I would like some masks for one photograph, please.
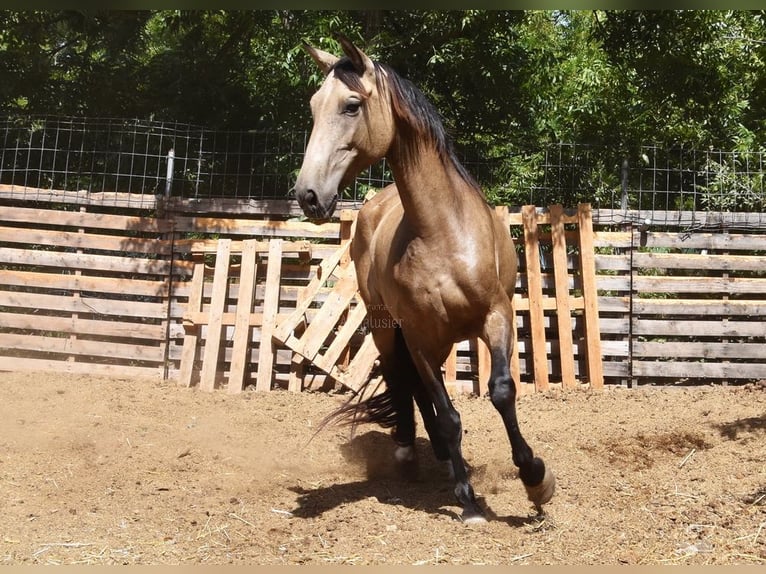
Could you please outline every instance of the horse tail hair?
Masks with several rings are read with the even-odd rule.
[[[384,428],[394,428],[397,423],[397,411],[391,390],[387,387],[380,393],[380,386],[384,382],[379,378],[371,378],[362,385],[345,403],[325,417],[319,424],[317,429],[312,438],[330,425],[345,427],[351,427],[351,434],[354,435],[358,426],[362,424],[377,424]],[[367,399],[362,399],[366,395],[371,395]]]

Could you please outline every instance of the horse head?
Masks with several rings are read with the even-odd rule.
[[[304,47],[326,76],[320,88],[313,96],[310,103],[313,120],[313,127],[295,187],[296,197],[305,214],[311,218],[323,219],[332,215],[342,189],[352,183],[357,174],[385,156],[393,140],[394,132],[390,106],[383,84],[378,81],[379,73],[378,66],[362,51],[344,37],[338,37],[345,56],[338,57],[304,43]]]

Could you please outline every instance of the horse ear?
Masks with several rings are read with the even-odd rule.
[[[313,47],[304,41],[303,43],[303,47],[320,68],[325,75],[327,75],[340,58],[334,55],[319,49]]]
[[[339,33],[336,38],[340,44],[345,54],[351,61],[355,69],[360,75],[364,75],[365,72],[372,71],[374,66],[372,60],[363,52],[352,43],[349,39]]]

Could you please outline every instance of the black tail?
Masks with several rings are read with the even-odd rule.
[[[383,381],[378,378],[369,378],[345,403],[325,417],[319,424],[314,436],[323,430],[329,425],[348,426],[352,428],[352,436],[354,435],[358,426],[362,424],[377,424],[385,428],[392,428],[396,426],[398,418],[397,411],[391,390],[387,388],[380,392],[379,388]],[[369,398],[361,400],[369,391],[373,393]]]
[[[329,425],[352,426],[352,436],[359,425],[368,423],[377,424],[385,428],[393,428],[395,436],[400,432],[414,437],[413,398],[413,387],[420,383],[400,329],[396,327],[394,353],[390,356],[381,356],[381,368],[384,383],[377,377],[372,377],[340,407],[323,419],[319,425],[315,435]],[[385,384],[385,388],[379,393],[381,384]]]

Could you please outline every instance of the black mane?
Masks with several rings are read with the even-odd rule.
[[[420,151],[419,145],[424,140],[431,143],[445,164],[451,164],[466,183],[477,190],[479,186],[473,177],[458,160],[452,139],[446,129],[441,115],[421,90],[410,81],[396,73],[390,66],[374,61],[377,85],[382,90],[385,85],[391,93],[393,110],[398,129],[411,137],[403,139],[409,144],[403,148],[404,160],[415,162]],[[360,93],[364,93],[360,77],[349,58],[344,56],[333,67],[336,77],[351,89]]]

